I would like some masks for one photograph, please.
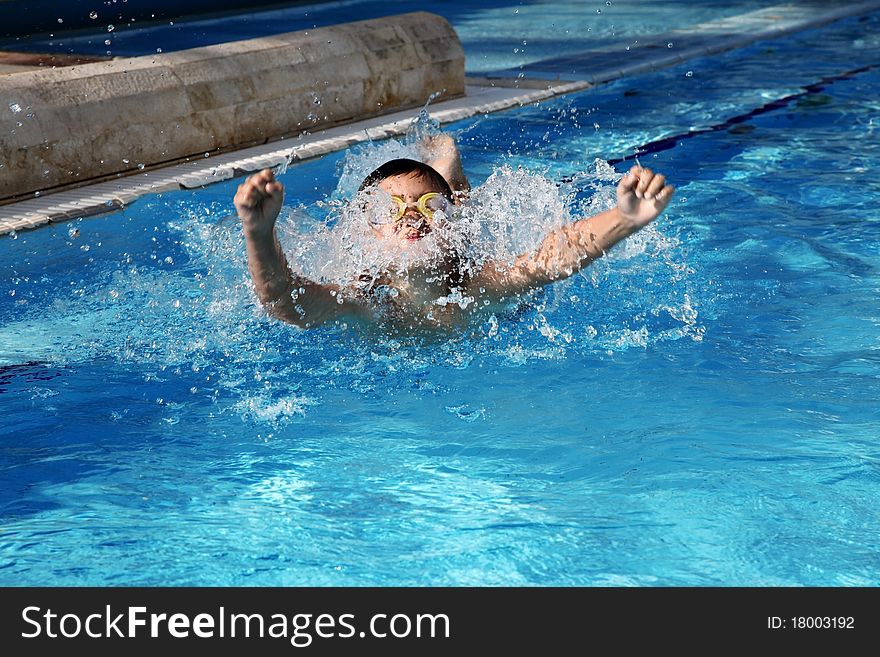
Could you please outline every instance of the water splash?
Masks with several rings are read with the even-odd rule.
[[[486,179],[472,190],[468,202],[445,228],[429,235],[405,261],[393,260],[400,255],[386,251],[371,233],[361,209],[367,200],[355,193],[362,179],[380,163],[399,156],[428,161],[430,139],[440,133],[440,127],[423,108],[403,139],[364,145],[350,151],[338,165],[340,177],[336,190],[314,208],[297,208],[282,230],[294,268],[315,279],[343,285],[366,272],[374,283],[384,270],[401,273],[436,254],[438,247],[453,245],[473,272],[489,260],[510,263],[519,255],[535,250],[548,233],[575,218],[589,216],[610,208],[615,204],[615,186],[621,175],[607,162],[597,159],[559,184],[545,174],[505,164],[495,167]],[[653,225],[630,238],[575,280],[559,283],[546,292],[553,306],[554,316],[528,328],[549,343],[559,343],[565,349],[580,342],[594,348],[626,349],[635,346],[645,347],[653,341],[688,336],[699,340],[703,330],[696,324],[696,305],[689,301],[687,279],[692,270],[675,258],[679,242]],[[611,291],[621,293],[621,283],[647,274],[656,284],[650,291],[656,296],[647,313],[650,318],[669,317],[682,325],[672,328],[661,321],[643,323],[645,295],[634,296],[635,304],[614,302],[614,309],[633,305],[637,327],[620,327],[620,316],[597,303],[588,309],[593,317],[609,316],[609,322],[596,322],[586,334],[578,325],[589,296],[610,279],[610,264],[625,275]],[[480,298],[455,293],[436,298],[435,305],[481,306]],[[554,302],[557,293],[585,285],[589,288],[578,302]],[[480,334],[497,338],[499,316],[493,315]],[[522,302],[500,318],[522,317]],[[393,295],[395,290],[379,286],[378,290]],[[633,261],[632,267],[618,264]],[[533,353],[547,354],[540,348]]]

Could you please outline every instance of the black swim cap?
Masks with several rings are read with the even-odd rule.
[[[359,192],[378,183],[391,176],[418,172],[429,178],[441,189],[443,193],[450,201],[454,200],[453,192],[445,178],[435,169],[429,165],[419,161],[405,158],[398,158],[384,163],[369,174],[364,180],[359,188]]]

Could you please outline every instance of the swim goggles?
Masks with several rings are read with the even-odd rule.
[[[413,204],[418,212],[428,219],[433,219],[436,212],[448,213],[450,201],[442,194],[437,192],[430,192],[423,195]],[[402,197],[391,195],[392,205],[386,212],[378,213],[370,213],[369,222],[378,225],[392,223],[399,221],[405,216],[407,209],[410,205]]]

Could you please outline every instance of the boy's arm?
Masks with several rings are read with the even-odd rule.
[[[340,290],[338,286],[318,284],[292,272],[274,230],[276,221],[283,201],[283,186],[276,181],[270,168],[252,176],[239,186],[234,201],[238,214],[241,219],[246,245],[249,269],[257,296],[271,316],[304,328],[316,326],[355,310],[352,303],[338,304],[336,297]]]
[[[459,199],[468,194],[471,189],[470,183],[463,170],[460,153],[454,138],[447,134],[441,133],[425,137],[423,141],[423,146],[428,164],[442,175],[450,186],[456,198]]]
[[[469,287],[473,289],[484,289],[486,294],[499,298],[510,296],[569,277],[603,255],[618,242],[641,229],[659,216],[667,206],[674,192],[674,188],[666,184],[665,177],[635,165],[622,179],[617,187],[617,205],[610,210],[563,226],[550,232],[536,251],[518,256],[512,263],[492,261],[485,264],[470,282]]]

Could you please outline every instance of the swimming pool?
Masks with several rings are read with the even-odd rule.
[[[333,327],[304,332],[266,320],[251,298],[238,229],[229,216],[235,181],[200,190],[144,198],[120,213],[41,229],[0,240],[0,394],[4,411],[0,447],[0,582],[11,585],[878,585],[880,367],[877,180],[879,15],[875,14],[528,107],[453,124],[473,183],[552,180],[575,208],[613,184],[595,160],[632,156],[667,173],[678,186],[677,199],[659,222],[580,275],[536,295],[525,307],[440,341],[379,337]],[[313,207],[335,184],[337,166],[356,157],[340,153],[290,168],[284,176],[289,204]]]

